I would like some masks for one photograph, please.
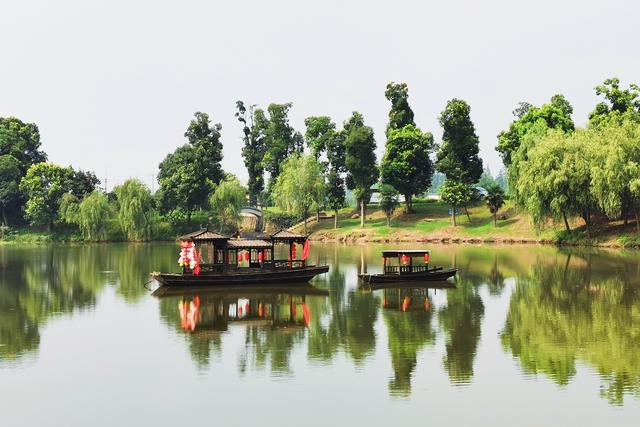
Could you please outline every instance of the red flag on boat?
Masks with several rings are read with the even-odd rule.
[[[306,260],[308,258],[310,249],[310,243],[308,239],[306,239],[303,248],[302,256],[302,260]]]

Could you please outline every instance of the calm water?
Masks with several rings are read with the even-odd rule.
[[[358,288],[356,273],[362,267],[373,273],[380,270],[379,250],[398,246],[312,245],[312,261],[331,265],[330,273],[312,280],[313,287],[269,292],[194,292],[156,297],[143,287],[151,271],[176,270],[176,245],[161,245],[104,245],[30,248],[0,247],[0,424],[4,426],[225,425],[395,425],[406,422],[459,425],[637,425],[640,415],[640,257],[638,253],[571,250],[532,246],[433,246],[432,263],[461,268],[455,289],[396,289],[372,291]]]

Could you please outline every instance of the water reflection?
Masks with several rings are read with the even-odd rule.
[[[380,251],[392,245],[314,245],[311,262],[330,264],[331,270],[304,288],[213,290],[208,291],[183,289],[155,300],[144,287],[150,271],[175,271],[175,245],[122,245],[0,247],[0,368],[36,359],[44,328],[54,318],[100,309],[102,295],[111,294],[131,312],[141,307],[160,312],[160,330],[180,336],[194,365],[204,371],[217,359],[243,377],[259,371],[282,377],[295,377],[301,373],[293,368],[293,360],[305,360],[309,369],[344,364],[385,381],[388,395],[407,397],[415,392],[416,374],[430,368],[429,379],[440,375],[446,384],[473,385],[478,373],[492,368],[477,355],[486,347],[480,343],[498,344],[498,355],[513,357],[524,374],[520,381],[536,381],[535,374],[553,379],[560,391],[582,372],[598,379],[601,388],[593,390],[614,405],[621,405],[631,396],[640,397],[640,257],[637,253],[577,250],[560,250],[552,247],[438,246],[432,252],[432,263],[460,268],[455,289],[430,289],[408,286],[391,289],[361,289],[355,275],[364,268],[372,274],[381,270]],[[118,331],[136,337],[145,333],[132,327],[131,331]],[[495,321],[487,328],[489,313]]]

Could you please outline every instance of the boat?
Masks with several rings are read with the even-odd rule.
[[[434,281],[439,282],[445,281],[450,278],[456,275],[458,269],[454,268],[445,269],[437,266],[429,267],[430,250],[386,250],[382,252],[383,262],[383,273],[377,274],[371,274],[363,273],[358,275],[359,279],[366,283],[382,283]],[[422,258],[425,263],[419,264],[414,262],[414,258]],[[392,260],[398,259],[397,265],[392,265]]]
[[[204,228],[178,238],[181,250],[178,262],[182,267],[182,273],[151,273],[152,277],[164,286],[215,286],[308,283],[314,276],[328,272],[329,267],[325,265],[311,265],[306,263],[309,253],[309,243],[307,235],[295,233],[287,230],[280,230],[271,234],[258,234],[247,237],[232,237]],[[288,245],[288,259],[275,259],[275,245]],[[301,259],[296,259],[296,243],[303,246]]]

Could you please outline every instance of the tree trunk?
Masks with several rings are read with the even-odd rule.
[[[388,227],[390,227],[390,223],[391,215],[388,213],[387,212],[386,219],[387,221],[386,222]]]
[[[636,230],[639,235],[640,233],[640,216],[637,208],[635,207],[634,206],[634,211],[636,222]]]
[[[337,229],[338,227],[338,210],[335,210],[334,213],[334,229]]]
[[[303,219],[304,227],[304,233],[306,236],[307,232],[307,213],[305,210],[304,215],[304,221]]]
[[[405,199],[406,213],[411,213],[412,211],[412,199],[410,194],[406,194],[404,195]]]
[[[360,222],[361,228],[364,228],[365,220],[365,205],[364,198],[362,198],[360,202],[361,211],[360,213],[360,217],[361,221]]]
[[[317,209],[316,212],[316,222],[318,222],[319,224],[320,220],[320,209]]]
[[[563,211],[563,218],[565,226],[567,231],[569,231],[571,230],[565,213]]]
[[[498,227],[497,226],[497,212],[494,212],[493,215],[494,228]]]
[[[585,222],[587,231],[587,235],[590,239],[591,237],[591,227],[590,214],[588,210],[585,210],[583,213],[583,219]]]
[[[457,227],[456,220],[456,215],[455,211],[456,209],[454,205],[452,208],[452,220],[454,228],[456,225]]]
[[[464,207],[466,215],[468,219],[468,222],[471,223],[471,219],[468,211],[468,209],[466,206]]]

